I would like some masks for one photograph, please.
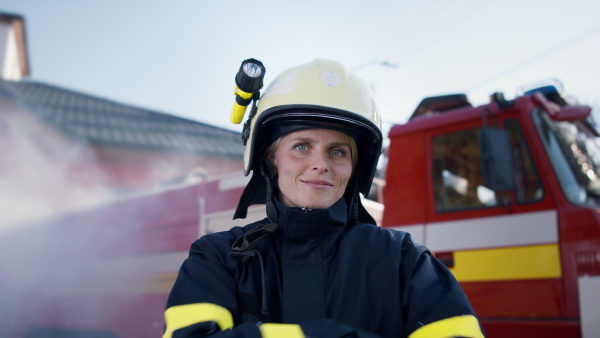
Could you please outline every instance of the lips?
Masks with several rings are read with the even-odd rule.
[[[327,186],[332,186],[334,185],[326,181],[320,180],[303,180],[302,182],[306,184],[318,186],[329,187]]]

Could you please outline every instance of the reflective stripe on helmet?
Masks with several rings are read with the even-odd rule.
[[[207,303],[194,303],[169,307],[165,312],[165,318],[166,328],[162,338],[171,338],[174,331],[178,330],[185,327],[204,322],[216,322],[221,330],[229,329],[233,327],[233,320],[230,312],[225,308],[215,304]]]

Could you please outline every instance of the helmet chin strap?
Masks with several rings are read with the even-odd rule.
[[[377,223],[362,204],[358,189],[357,184],[360,180],[355,176],[348,184],[345,195],[344,196],[346,200],[348,207],[348,223],[365,223],[372,224],[376,225]]]
[[[259,158],[260,164],[259,168],[261,175],[265,179],[266,183],[266,194],[265,198],[266,210],[267,217],[273,222],[276,223],[278,220],[278,215],[277,210],[274,199],[274,194],[278,186],[277,177],[274,172],[274,169],[271,163],[267,160],[263,158]]]
[[[277,212],[273,198],[273,194],[277,186],[277,179],[272,166],[269,161],[261,157],[256,159],[251,178],[243,192],[238,203],[233,219],[246,218],[247,214],[247,210],[250,205],[259,204],[266,204],[266,209],[267,217],[273,222],[277,222]]]

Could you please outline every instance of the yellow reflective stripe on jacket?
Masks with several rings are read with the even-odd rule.
[[[477,319],[472,315],[466,315],[464,316],[458,316],[445,319],[428,324],[414,331],[408,338],[444,338],[459,337],[480,338],[484,338]]]
[[[305,336],[300,326],[296,324],[284,324],[266,323],[259,326],[262,337],[267,338],[278,338],[282,337],[289,338],[304,338]]]
[[[169,307],[165,312],[165,317],[166,329],[163,338],[171,338],[174,331],[192,325],[203,322],[216,322],[222,331],[233,327],[233,320],[229,311],[223,307],[215,304],[207,303],[195,303]]]

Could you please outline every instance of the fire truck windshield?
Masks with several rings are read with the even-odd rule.
[[[577,121],[552,121],[542,109],[536,109],[533,113],[533,118],[557,177],[566,196],[573,204],[595,207],[600,206],[600,149],[594,137],[583,129]]]

